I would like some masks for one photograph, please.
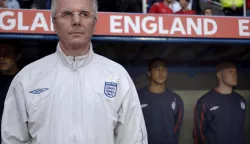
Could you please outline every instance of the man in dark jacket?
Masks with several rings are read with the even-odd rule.
[[[246,144],[246,137],[244,127],[245,129],[246,107],[246,102],[244,98],[237,93],[233,91],[233,87],[237,85],[237,73],[236,66],[231,63],[225,62],[217,65],[217,74],[216,72],[218,82],[218,86],[214,89],[210,91],[200,98],[197,103],[194,113],[194,128],[195,144]]]
[[[178,144],[179,135],[182,122],[183,118],[183,102],[180,96],[170,90],[166,89],[166,84],[168,73],[165,60],[157,58],[150,61],[148,65],[149,87],[139,90],[138,93],[145,120],[148,136],[148,144]]]
[[[4,106],[4,102],[10,85],[13,79],[18,72],[19,71],[19,67],[17,64],[18,59],[19,61],[20,55],[19,50],[14,46],[11,45],[7,43],[3,44],[4,43],[0,44],[0,102],[1,102],[0,106],[1,116],[2,116]]]

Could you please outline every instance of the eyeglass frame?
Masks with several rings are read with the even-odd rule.
[[[53,19],[54,19],[58,16],[62,17],[60,18],[69,19],[67,18],[71,19],[75,16],[73,15],[79,15],[81,19],[82,18],[85,18],[80,15],[82,11],[83,12],[87,12],[95,18],[93,19],[97,19],[97,17],[95,13],[91,11],[87,10],[75,11],[66,10],[62,12],[61,11],[58,15],[57,13],[57,16],[54,16]],[[67,13],[67,12],[72,14],[72,17],[65,17],[61,16],[64,14],[62,13]]]

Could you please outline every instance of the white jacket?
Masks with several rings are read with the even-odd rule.
[[[56,53],[52,54],[30,64],[21,70],[13,80],[7,95],[2,120],[2,127],[1,131],[2,137],[2,144],[147,144],[147,136],[145,124],[136,89],[129,75],[123,67],[116,63],[106,58],[94,53],[91,45],[88,55],[73,58],[63,53],[58,44]]]

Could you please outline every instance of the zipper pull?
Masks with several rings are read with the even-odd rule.
[[[77,65],[75,57],[73,57],[73,66],[72,64],[73,67],[74,72],[77,68]]]

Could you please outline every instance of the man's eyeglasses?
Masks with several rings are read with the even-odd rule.
[[[83,10],[84,11],[73,11],[75,12],[71,11],[65,11],[58,14],[58,16],[60,16],[62,18],[66,19],[70,19],[74,17],[74,15],[78,15],[83,19],[87,19],[92,18],[92,17],[96,19],[96,15],[92,12]]]

